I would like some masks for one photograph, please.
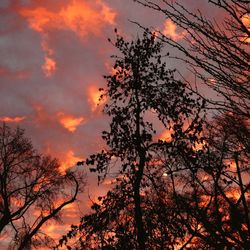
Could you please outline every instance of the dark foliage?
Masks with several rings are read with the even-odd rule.
[[[97,249],[145,249],[151,246],[164,246],[169,245],[169,249],[174,249],[185,233],[180,224],[179,219],[170,201],[171,193],[164,182],[167,160],[174,160],[180,148],[188,155],[192,150],[192,146],[198,140],[198,136],[202,129],[202,120],[200,116],[202,106],[199,101],[192,97],[192,93],[188,92],[184,83],[174,78],[174,71],[166,69],[166,63],[161,56],[162,44],[156,40],[154,34],[144,33],[143,38],[128,43],[118,35],[115,45],[122,55],[115,57],[115,74],[105,77],[107,81],[107,89],[103,91],[108,100],[103,112],[111,117],[110,131],[103,131],[103,137],[109,148],[89,157],[86,161],[86,165],[93,165],[90,171],[97,171],[100,182],[110,173],[117,172],[116,185],[105,197],[100,198],[100,204],[93,204],[94,213],[84,217],[80,226],[73,230],[68,236],[74,235],[78,231],[82,240],[82,249],[92,246]],[[160,128],[172,135],[170,141],[158,140],[157,135]]]
[[[51,238],[45,237],[45,242],[41,241],[44,237],[40,237],[40,229],[45,223],[52,219],[59,219],[60,212],[63,207],[75,201],[77,194],[84,184],[83,177],[75,173],[69,171],[65,174],[60,172],[60,166],[57,160],[50,157],[39,154],[35,151],[30,141],[24,135],[24,131],[19,128],[14,130],[3,124],[0,128],[0,234],[6,231],[11,231],[13,235],[12,247],[16,249],[28,249],[32,246],[39,246],[45,243],[47,244]],[[61,200],[58,205],[58,199]],[[34,212],[37,215],[33,217]]]
[[[195,171],[180,171],[172,178],[175,196],[174,197],[175,203],[180,209],[183,223],[187,228],[192,240],[189,245],[194,249],[226,249],[232,249],[235,247],[238,249],[249,249],[250,244],[249,223],[249,159],[249,128],[245,120],[239,117],[228,115],[221,117],[217,117],[213,125],[209,124],[205,132],[206,139],[202,147],[198,149],[194,155],[197,160],[193,163],[197,166]],[[182,162],[183,166],[189,164],[189,162]],[[176,181],[181,180],[181,182]]]

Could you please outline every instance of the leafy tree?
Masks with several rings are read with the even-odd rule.
[[[179,147],[186,148],[187,154],[197,140],[202,127],[202,120],[200,116],[202,105],[198,100],[192,97],[192,93],[188,92],[184,83],[174,78],[174,70],[166,69],[166,65],[161,54],[163,48],[162,43],[156,40],[154,34],[144,33],[143,38],[128,42],[118,35],[114,46],[119,49],[120,55],[114,57],[116,61],[114,66],[115,74],[105,77],[107,81],[107,88],[103,94],[108,100],[103,112],[111,117],[110,130],[103,132],[103,138],[106,142],[108,148],[97,154],[91,155],[86,161],[86,165],[92,165],[91,170],[98,173],[98,178],[101,182],[107,175],[116,174],[116,187],[108,193],[106,197],[100,198],[100,204],[93,204],[94,213],[84,217],[79,227],[76,227],[59,241],[61,245],[78,232],[83,235],[80,241],[83,248],[92,244],[92,247],[107,249],[111,247],[125,249],[144,249],[161,244],[175,246],[178,238],[183,233],[181,229],[177,230],[178,220],[169,217],[171,208],[161,207],[160,201],[165,204],[164,197],[169,193],[158,192],[158,186],[166,169],[166,164],[159,155],[160,150],[166,157],[174,159]],[[169,142],[165,140],[158,140],[157,135],[161,129],[170,133],[172,138]],[[152,209],[153,198],[156,200],[159,193],[158,208]],[[160,221],[165,214],[170,218],[163,223],[162,230]],[[152,190],[157,187],[150,197],[147,193],[148,189]],[[160,243],[158,237],[161,233],[165,235]],[[150,215],[155,216],[155,220],[148,220]],[[170,224],[175,221],[173,227],[172,231]],[[163,209],[167,210],[161,215]]]
[[[39,154],[35,151],[30,140],[24,136],[24,132],[21,128],[13,129],[4,124],[0,129],[0,233],[4,233],[7,230],[12,230],[13,234],[13,247],[19,249],[28,249],[33,245],[40,245],[39,237],[41,231],[41,227],[47,222],[53,219],[59,219],[62,208],[75,201],[78,193],[84,187],[83,176],[75,172],[69,171],[65,174],[60,171],[60,165],[57,160],[50,157]],[[45,241],[49,240],[48,236]]]
[[[163,14],[175,24],[186,32],[186,35],[183,42],[176,41],[160,32],[161,37],[163,42],[168,44],[182,52],[182,57],[177,59],[181,59],[199,81],[197,91],[201,94],[202,83],[214,90],[214,94],[210,98],[206,95],[202,96],[215,107],[223,111],[230,111],[237,115],[245,116],[246,118],[250,117],[249,111],[250,99],[250,69],[249,65],[250,57],[249,51],[250,33],[250,2],[247,0],[208,0],[208,6],[212,9],[219,10],[222,20],[217,20],[208,16],[208,13],[202,13],[202,11],[191,10],[185,6],[185,1],[180,0],[174,1],[134,0],[134,1]],[[216,100],[216,94],[221,97]],[[190,84],[194,87],[194,83]]]

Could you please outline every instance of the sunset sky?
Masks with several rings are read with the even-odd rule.
[[[101,113],[101,106],[97,106],[98,100],[98,88],[105,86],[103,75],[112,73],[112,61],[109,56],[117,52],[107,40],[107,38],[115,39],[114,28],[118,28],[118,32],[127,38],[136,38],[141,32],[137,26],[128,20],[136,21],[148,27],[154,27],[176,40],[181,40],[186,31],[176,29],[173,23],[158,14],[144,8],[130,0],[0,0],[0,120],[12,126],[18,125],[26,130],[26,136],[30,138],[37,149],[42,152],[59,158],[62,163],[62,169],[64,170],[91,154],[103,148],[104,144],[100,136],[102,130],[108,127],[108,120]],[[66,210],[65,222],[69,225],[79,220],[78,205],[83,214],[90,201],[86,198],[88,194],[94,199],[97,193],[105,194],[104,187],[98,189],[95,176],[90,176],[84,200],[79,204],[68,206]],[[68,227],[51,224],[46,229],[50,236],[58,237]],[[192,8],[206,8],[206,6],[194,5],[195,0],[190,2]],[[168,66],[174,67],[173,63]]]

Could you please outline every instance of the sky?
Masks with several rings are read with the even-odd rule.
[[[118,32],[126,38],[136,38],[141,32],[136,25],[128,20],[136,21],[148,27],[156,27],[164,33],[176,40],[181,40],[185,32],[177,29],[173,23],[162,16],[142,7],[130,0],[0,0],[0,120],[14,127],[18,125],[26,130],[26,136],[30,138],[38,151],[57,157],[61,162],[63,171],[74,165],[77,161],[85,159],[89,154],[96,152],[104,147],[104,143],[101,138],[101,131],[108,128],[108,119],[101,113],[102,105],[97,105],[99,96],[98,89],[105,86],[103,75],[112,73],[112,61],[109,56],[117,52],[109,42],[108,38],[115,39],[114,28],[118,28]],[[97,187],[97,178],[88,174],[89,178],[84,197],[78,204],[69,206],[65,209],[65,217],[66,225],[70,225],[74,221],[79,221],[80,214],[85,212],[90,203],[88,195],[94,199],[99,194],[105,194],[105,186]],[[57,238],[66,229],[65,225],[58,225],[50,224],[43,229],[53,237]]]

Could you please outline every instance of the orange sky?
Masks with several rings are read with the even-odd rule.
[[[138,21],[147,26],[156,26],[165,34],[178,41],[185,35],[185,31],[178,30],[172,22],[148,10],[141,8],[131,0],[19,0],[0,0],[0,7],[1,36],[0,45],[0,121],[4,121],[12,126],[18,125],[26,129],[26,135],[31,138],[36,148],[44,153],[48,153],[60,159],[62,163],[62,171],[74,165],[76,161],[83,159],[91,153],[95,152],[102,147],[103,143],[100,137],[101,131],[109,126],[101,113],[101,107],[97,106],[98,100],[98,89],[104,86],[105,82],[102,76],[110,72],[110,55],[116,52],[107,41],[108,37],[115,38],[113,28],[117,27],[120,32],[128,37],[135,37],[140,32],[137,27],[128,21],[129,19]],[[89,181],[84,200],[80,204],[82,213],[86,208],[88,193],[95,198],[98,192],[104,194],[107,187],[97,188],[95,176],[89,174]],[[79,217],[76,211],[77,205],[65,209],[68,226]],[[44,230],[57,237],[65,231],[66,226],[57,226],[50,224]],[[162,135],[166,140],[169,135],[165,131]],[[4,246],[0,244],[2,250]]]

